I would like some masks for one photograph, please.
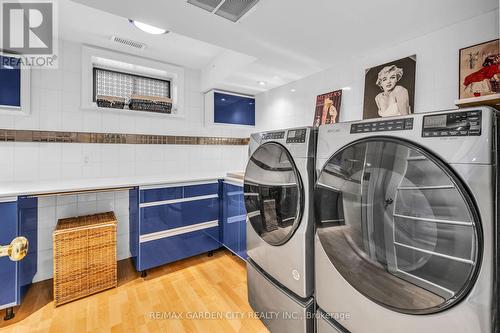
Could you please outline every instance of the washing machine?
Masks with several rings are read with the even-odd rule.
[[[498,152],[498,115],[493,109],[482,107],[327,125],[320,128],[318,138],[317,165],[318,176],[315,195],[317,221],[315,239],[315,258],[316,298],[321,316],[317,316],[318,332],[443,333],[489,333],[498,331],[498,271],[497,248],[499,239],[497,226]]]
[[[313,299],[314,269],[314,218],[312,197],[314,193],[315,155],[317,131],[309,127],[279,130],[251,135],[249,147],[249,159],[244,178],[244,195],[247,214],[247,252],[248,298],[252,307],[261,317],[272,333],[287,332],[312,332],[314,328],[314,303]]]

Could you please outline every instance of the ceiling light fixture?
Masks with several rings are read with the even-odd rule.
[[[262,86],[265,86],[266,84],[266,82],[264,81],[258,81],[257,83]]]
[[[295,90],[297,89],[292,88],[291,90],[290,88],[290,92],[292,92],[292,93],[297,91]]]
[[[141,22],[130,19],[129,18],[129,22],[139,29],[147,33],[156,35],[165,34],[169,32],[168,30],[160,28]]]

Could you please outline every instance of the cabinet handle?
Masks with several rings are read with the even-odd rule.
[[[15,237],[9,245],[0,246],[0,257],[8,256],[11,261],[19,261],[23,259],[26,255],[28,251],[29,243],[27,238],[23,237]]]

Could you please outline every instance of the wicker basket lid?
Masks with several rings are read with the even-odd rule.
[[[97,214],[84,216],[68,218],[58,220],[58,222],[55,231],[59,231],[77,228],[84,227],[94,226],[104,224],[117,223],[116,218],[114,212],[108,212],[104,213]]]

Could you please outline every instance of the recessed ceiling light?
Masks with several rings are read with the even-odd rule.
[[[291,90],[290,88],[290,92],[292,92],[292,93],[297,91],[295,90],[297,89],[292,88]]]
[[[158,35],[161,34],[165,34],[169,32],[168,30],[160,28],[141,22],[129,19],[129,22],[139,29],[147,33],[152,34]]]
[[[267,83],[264,81],[258,81],[258,84],[262,86],[265,86]]]

